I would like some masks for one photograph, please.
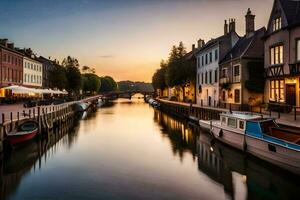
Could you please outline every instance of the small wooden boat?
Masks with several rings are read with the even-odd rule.
[[[38,123],[35,121],[26,121],[19,125],[16,131],[7,133],[7,140],[9,144],[13,146],[30,140],[34,138],[37,134],[39,130],[38,129]]]
[[[236,148],[247,152],[255,156],[295,173],[300,174],[300,132],[281,127],[276,123],[274,119],[268,118],[263,118],[262,116],[249,113],[241,113],[235,112],[233,113],[224,113],[220,114],[220,121],[210,121],[200,120],[199,122],[200,126],[210,130],[214,137],[218,140]]]

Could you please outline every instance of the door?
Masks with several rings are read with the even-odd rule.
[[[293,106],[296,106],[296,85],[294,84],[286,84],[286,104]]]

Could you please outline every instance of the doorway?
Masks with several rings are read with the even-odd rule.
[[[286,84],[286,104],[293,106],[296,106],[296,85],[294,84]]]

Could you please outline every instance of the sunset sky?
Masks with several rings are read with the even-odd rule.
[[[159,66],[160,60],[167,58],[171,47],[182,40],[189,51],[199,38],[203,38],[205,41],[223,34],[224,19],[236,18],[238,35],[244,35],[245,29],[244,17],[248,6],[256,16],[256,29],[266,25],[272,8],[273,0],[68,0],[64,1],[58,0],[0,0],[1,9],[0,16],[0,37],[8,39],[20,47],[31,47],[37,54],[61,60],[69,55],[77,58],[82,66],[87,65],[95,68],[98,75],[110,75],[117,80],[150,81],[153,73]]]

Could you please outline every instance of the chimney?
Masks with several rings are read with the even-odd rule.
[[[227,20],[225,20],[224,27],[224,35],[228,34],[228,27]]]
[[[245,16],[246,24],[246,35],[247,35],[255,31],[255,15],[253,15],[250,9],[251,8],[248,8],[247,13]]]
[[[200,39],[198,41],[198,47],[199,49],[203,47],[205,44],[204,40]]]
[[[14,49],[14,43],[7,43],[7,48]]]
[[[193,44],[192,47],[192,51],[196,50],[195,49],[195,44]]]
[[[236,27],[235,23],[235,19],[229,19],[229,32],[235,32],[235,25]]]
[[[8,39],[4,38],[6,39],[0,39],[0,44],[7,48]]]

